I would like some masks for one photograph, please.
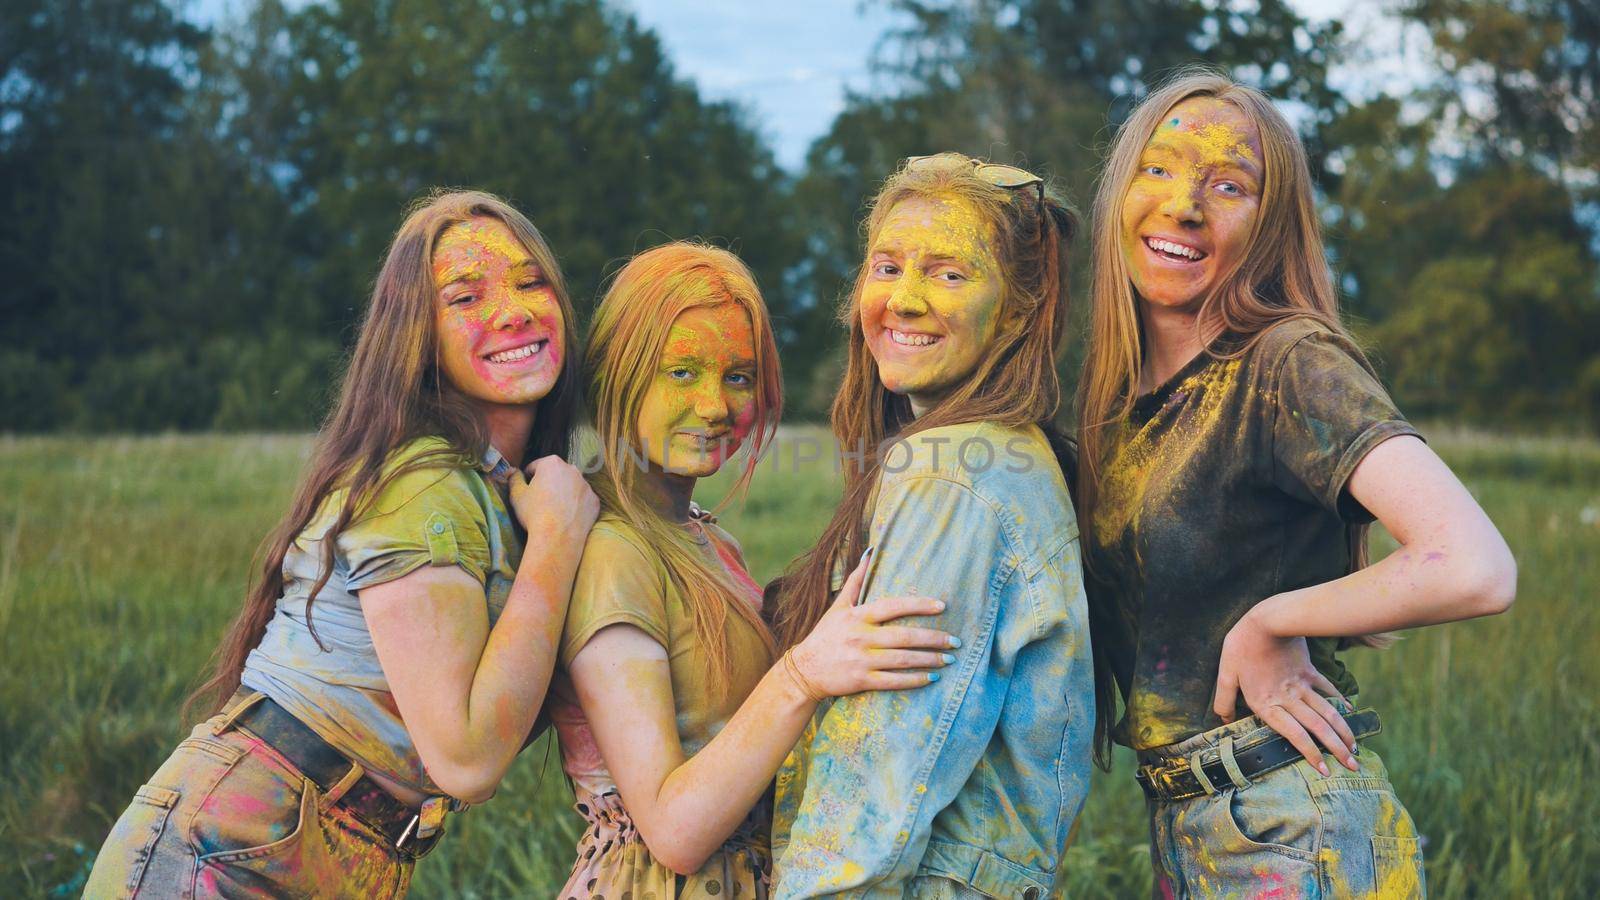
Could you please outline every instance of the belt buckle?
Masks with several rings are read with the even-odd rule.
[[[1149,799],[1159,799],[1159,793],[1156,783],[1155,774],[1157,767],[1150,765],[1144,765],[1135,770],[1135,779]]]
[[[397,851],[413,860],[423,858],[436,847],[444,832],[443,822],[446,814],[450,809],[451,799],[444,797],[429,797],[412,816],[393,846]]]

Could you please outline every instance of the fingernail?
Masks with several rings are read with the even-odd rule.
[[[941,600],[935,600],[935,606],[937,610],[942,612],[946,608],[946,604]]]
[[[962,642],[959,637],[952,635],[948,639],[948,644],[950,648],[954,649],[962,646]]]
[[[955,657],[951,654],[947,653],[942,653],[941,657],[943,661],[946,665],[953,663],[955,661]]]
[[[873,553],[875,548],[869,546],[869,547],[865,549],[861,557],[861,561],[866,561]]]
[[[939,673],[935,672],[929,672],[927,674],[929,682],[935,682],[939,680]]]
[[[1316,764],[1316,766],[1320,773],[1326,777],[1331,775],[1331,773],[1325,762],[1319,760]]]

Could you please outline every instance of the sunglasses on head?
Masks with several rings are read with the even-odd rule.
[[[1037,200],[1039,209],[1040,227],[1042,233],[1046,211],[1045,198],[1045,183],[1042,177],[1015,166],[989,163],[953,152],[909,157],[905,160],[904,167],[906,171],[935,167],[934,162],[956,161],[971,164],[976,177],[994,186],[1009,189],[1020,189],[1037,185]]]

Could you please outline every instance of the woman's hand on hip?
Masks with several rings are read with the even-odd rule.
[[[1261,720],[1291,742],[1313,766],[1325,775],[1329,773],[1317,743],[1328,749],[1347,769],[1359,770],[1352,752],[1355,746],[1354,734],[1329,698],[1340,696],[1337,688],[1312,665],[1305,637],[1282,637],[1272,634],[1249,612],[1229,632],[1223,643],[1213,711],[1225,722],[1233,722],[1239,695]]]
[[[547,538],[566,537],[581,545],[598,516],[600,502],[578,469],[557,456],[549,455],[535,460],[526,466],[526,480],[521,472],[513,471],[509,478],[511,506],[519,522],[529,534]]]
[[[871,690],[905,689],[924,686],[938,680],[937,671],[955,660],[947,651],[959,647],[959,640],[943,630],[886,623],[908,616],[935,616],[945,609],[944,601],[922,597],[888,597],[866,605],[857,605],[872,551],[867,552],[852,572],[829,610],[805,639],[788,652],[802,680],[801,690],[826,696],[841,696]]]

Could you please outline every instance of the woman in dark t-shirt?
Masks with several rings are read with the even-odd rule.
[[[1423,887],[1419,838],[1378,757],[1357,741],[1378,730],[1377,713],[1348,705],[1358,686],[1334,653],[1348,642],[1382,644],[1383,632],[1503,612],[1515,596],[1515,565],[1503,540],[1473,499],[1400,414],[1339,321],[1304,152],[1293,130],[1263,94],[1215,75],[1190,73],[1149,95],[1119,132],[1096,198],[1092,335],[1080,389],[1078,487],[1101,710],[1100,750],[1113,738],[1139,752],[1138,776],[1149,800],[1157,896],[1220,896],[1257,888],[1294,896],[1421,896]],[[1376,518],[1401,544],[1381,563],[1365,567],[1365,530]],[[1112,715],[1116,693],[1124,703],[1120,719]]]

